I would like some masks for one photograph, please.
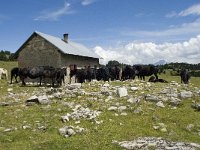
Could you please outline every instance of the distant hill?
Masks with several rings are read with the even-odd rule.
[[[154,65],[163,65],[167,64],[167,61],[163,60],[159,60],[158,62],[154,63]]]

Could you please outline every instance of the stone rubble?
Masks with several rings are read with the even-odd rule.
[[[111,143],[116,144],[117,144],[124,148],[128,150],[146,150],[150,149],[163,150],[196,150],[200,148],[200,145],[195,143],[191,143],[177,142],[172,142],[160,137],[139,137],[138,139],[131,141],[121,141],[123,142],[114,141]]]
[[[26,100],[26,104],[29,105],[31,105],[33,103],[41,104],[42,105],[46,105],[50,104],[50,102],[47,96],[45,95],[39,96],[33,95],[35,96],[32,96]]]
[[[78,126],[74,127],[75,126],[66,126],[64,127],[59,129],[59,133],[66,138],[67,138],[71,136],[78,134],[76,133],[81,133],[85,131],[85,129]]]
[[[96,111],[95,109],[95,111],[88,109],[90,108],[85,108],[80,105],[76,105],[75,108],[74,108],[72,113],[67,113],[66,115],[62,116],[61,117],[62,121],[64,122],[68,122],[70,119],[75,120],[81,120],[79,119],[84,118],[90,120],[95,120],[97,116],[98,117],[101,113],[101,111]]]
[[[91,121],[98,125],[104,123],[103,119],[99,121],[96,119],[103,111],[91,110],[88,106],[92,101],[103,102],[102,110],[112,111],[113,115],[117,117],[121,115],[122,116],[128,115],[128,113],[123,111],[130,110],[135,114],[145,114],[145,110],[142,109],[141,104],[143,102],[149,104],[153,104],[161,109],[168,106],[175,108],[180,106],[180,105],[184,99],[191,98],[196,96],[200,96],[200,89],[197,87],[192,87],[184,86],[174,81],[168,84],[163,88],[157,89],[156,84],[137,80],[131,82],[123,85],[122,87],[118,86],[113,86],[107,82],[102,84],[97,81],[90,83],[91,87],[98,89],[90,93],[81,83],[67,84],[60,88],[53,88],[41,87],[38,91],[33,91],[31,95],[28,95],[26,90],[24,93],[16,94],[13,88],[7,88],[8,95],[4,97],[5,102],[0,102],[0,106],[9,106],[15,103],[20,103],[20,97],[30,97],[25,101],[27,105],[39,104],[50,106],[53,102],[58,103],[67,108],[70,108],[73,112],[60,116],[61,120],[65,123],[67,123],[72,120],[75,121],[75,124],[81,124],[81,119],[93,120]],[[127,149],[148,149],[148,147],[154,147],[158,149],[192,149],[198,147],[199,149],[199,144],[190,144],[179,142],[176,143],[167,141],[161,138],[146,137],[144,138],[140,138],[131,142],[126,141],[122,142],[118,142],[118,144]],[[59,129],[59,133],[65,137],[69,137],[76,134],[84,131],[84,128],[70,126],[66,126]],[[158,123],[153,125],[153,129],[158,130],[164,133],[168,131],[166,125],[162,123]],[[76,98],[81,101],[88,102],[89,104],[78,105],[76,102],[66,101],[72,98]],[[200,103],[194,102],[191,107],[196,110],[200,112]],[[190,124],[185,128],[190,132],[194,127]],[[30,129],[32,125],[23,125],[21,129]],[[46,130],[47,126],[39,125],[38,129],[42,130]],[[9,132],[14,130],[9,128],[3,132]],[[63,109],[57,108],[57,111],[61,113]],[[11,99],[10,101],[6,101],[7,99]],[[119,123],[119,125],[123,125],[123,123]],[[158,90],[155,93],[154,89]],[[200,131],[198,131],[198,132],[200,136]]]
[[[117,94],[119,97],[123,97],[128,96],[128,92],[126,87],[119,87],[121,88],[117,88]]]

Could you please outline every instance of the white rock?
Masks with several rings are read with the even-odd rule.
[[[129,98],[127,101],[127,102],[132,103],[139,103],[140,101],[140,99],[138,98]]]
[[[132,92],[133,91],[136,91],[140,88],[136,87],[131,87]]]
[[[112,106],[108,108],[108,110],[113,111],[117,110],[119,108],[115,106]]]
[[[156,103],[156,106],[164,108],[165,107],[162,101],[160,101]]]
[[[163,132],[167,132],[167,130],[164,126],[164,128],[161,128],[160,131]]]
[[[184,91],[180,92],[180,97],[185,98],[191,98],[193,95],[194,94],[190,91]]]
[[[159,98],[158,97],[153,95],[147,94],[145,98],[145,99],[150,101],[157,102],[159,101]]]
[[[8,88],[7,91],[9,92],[13,91],[13,88]]]
[[[127,116],[127,114],[128,113],[124,112],[119,115],[123,116]]]
[[[47,96],[45,95],[40,96],[38,98],[38,102],[43,105],[48,105],[50,102]]]
[[[127,88],[123,87],[119,88],[118,87],[117,92],[118,96],[121,97],[127,96],[128,94]]]
[[[66,135],[67,128],[65,127],[59,129],[59,133],[64,136],[65,135]]]
[[[77,133],[72,129],[71,128],[67,130],[67,133],[69,136],[74,135]]]
[[[104,87],[108,87],[111,86],[107,83],[106,83],[102,86]]]
[[[117,108],[119,109],[118,110],[121,112],[127,109],[127,107],[125,106],[121,106]]]
[[[38,98],[35,94],[34,96],[31,96],[31,97],[27,99],[27,101],[32,100],[38,100]]]
[[[75,89],[80,89],[81,87],[81,83],[73,83],[69,85],[68,89],[72,90]]]
[[[61,116],[62,121],[64,122],[69,121],[69,115],[64,115],[66,116]]]

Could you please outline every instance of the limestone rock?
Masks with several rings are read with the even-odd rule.
[[[180,97],[183,98],[191,98],[193,95],[194,94],[190,91],[184,91],[180,92]]]
[[[121,87],[117,89],[117,95],[120,97],[124,97],[128,95],[128,93],[127,88],[123,87]]]

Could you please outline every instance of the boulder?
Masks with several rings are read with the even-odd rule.
[[[117,94],[119,97],[123,97],[128,96],[128,93],[127,88],[123,87],[121,87],[117,89]]]
[[[183,98],[191,98],[193,95],[194,94],[190,91],[184,91],[180,92],[180,97]]]
[[[45,95],[41,95],[43,96],[39,96],[38,99],[39,104],[44,105],[48,105],[50,102],[47,96]]]
[[[164,108],[165,107],[162,101],[160,101],[156,103],[156,106]]]

